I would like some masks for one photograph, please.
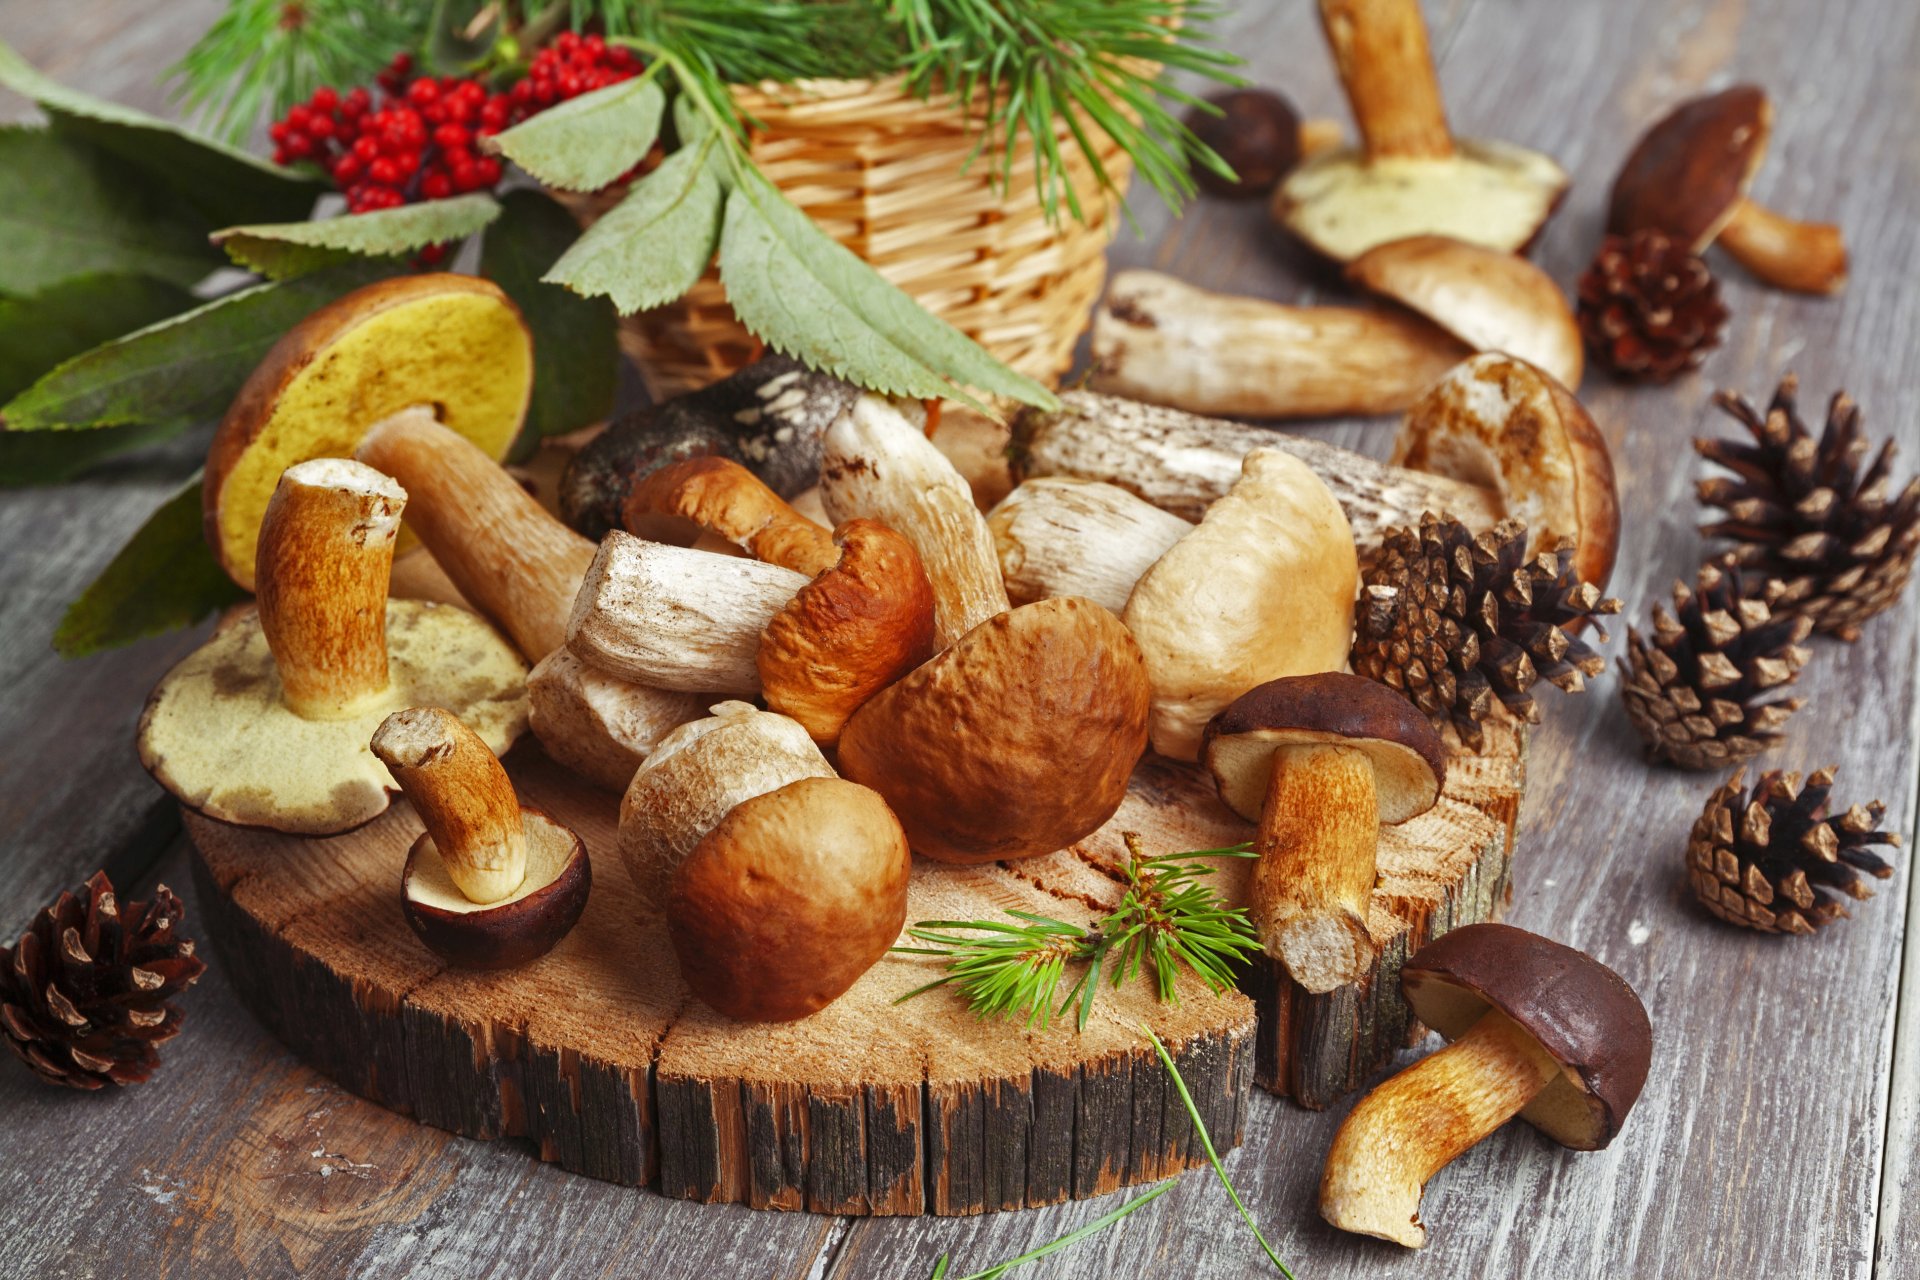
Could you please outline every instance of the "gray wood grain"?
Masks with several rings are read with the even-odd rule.
[[[1718,926],[1684,895],[1679,849],[1713,778],[1644,768],[1607,677],[1588,696],[1553,706],[1535,747],[1516,860],[1515,921],[1596,953],[1636,984],[1654,1015],[1658,1055],[1645,1099],[1611,1151],[1572,1156],[1519,1126],[1500,1133],[1435,1180],[1425,1211],[1435,1241],[1423,1256],[1341,1236],[1318,1224],[1312,1190],[1339,1112],[1316,1115],[1258,1096],[1229,1169],[1267,1232],[1300,1275],[1904,1275],[1920,1252],[1920,1027],[1920,903],[1908,866],[1851,920],[1813,939],[1769,939]],[[244,1015],[217,970],[196,990],[187,1030],[152,1086],[105,1098],[73,1098],[0,1073],[9,1140],[0,1154],[0,1274],[292,1274],[579,1274],[918,1277],[949,1250],[961,1275],[1097,1218],[1119,1198],[958,1222],[825,1219],[674,1202],[561,1174],[516,1149],[457,1140],[351,1098],[295,1062]],[[1762,396],[1785,368],[1799,371],[1809,404],[1844,385],[1916,463],[1920,442],[1908,367],[1920,345],[1920,307],[1907,276],[1920,248],[1912,207],[1920,160],[1905,124],[1920,107],[1920,10],[1894,0],[1838,8],[1815,0],[1627,0],[1581,5],[1457,0],[1427,5],[1454,127],[1541,146],[1575,173],[1575,188],[1536,257],[1568,285],[1597,240],[1605,187],[1639,127],[1673,99],[1741,77],[1769,85],[1778,106],[1773,153],[1756,192],[1788,212],[1840,220],[1854,252],[1854,285],[1837,301],[1765,291],[1715,256],[1734,323],[1702,376],[1665,390],[1634,390],[1591,377],[1581,394],[1614,447],[1628,519],[1615,592],[1635,618],[1698,560],[1687,436],[1716,429],[1706,399],[1715,384]],[[0,502],[0,817],[9,822],[0,928],[15,930],[38,901],[150,832],[159,808],[126,743],[142,690],[186,643],[177,638],[70,667],[45,652],[55,613],[167,486],[123,476]],[[1885,798],[1897,823],[1914,832],[1920,609],[1911,598],[1850,647],[1823,640],[1801,684],[1811,699],[1770,766],[1839,765],[1841,799]],[[164,105],[154,81],[218,3],[0,0],[0,37],[71,83],[152,109]],[[1141,238],[1115,244],[1116,265],[1153,265],[1215,288],[1309,301],[1338,291],[1270,227],[1259,204],[1203,203],[1177,224],[1143,200]],[[1016,1274],[1037,1279],[1133,1273],[1255,1275],[1260,1258],[1217,1185],[1196,1173],[1127,1224]],[[1337,114],[1339,99],[1309,4],[1246,0],[1225,28],[1256,81],[1283,86],[1312,114]],[[1314,432],[1380,454],[1391,432],[1351,422]],[[177,851],[161,867],[176,889],[189,889]]]

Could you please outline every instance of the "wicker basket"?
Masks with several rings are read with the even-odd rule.
[[[1051,386],[1064,373],[1102,287],[1117,207],[1062,124],[1059,128],[1065,171],[1086,216],[1083,223],[1065,211],[1050,225],[1035,190],[1032,146],[1023,142],[1004,193],[995,188],[992,158],[975,154],[979,131],[950,96],[920,100],[896,77],[878,81],[815,81],[735,89],[736,102],[757,124],[750,152],[766,176],[835,238],[871,263],[882,275],[1013,367]],[[761,345],[735,318],[717,274],[710,270],[683,299],[621,321],[621,343],[656,399],[707,385],[756,359]],[[1131,174],[1130,160],[1102,131],[1091,129],[1105,170],[1122,190]],[[562,197],[586,225],[618,197]]]

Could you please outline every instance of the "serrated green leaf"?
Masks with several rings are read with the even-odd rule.
[[[516,446],[516,457],[526,456],[541,437],[564,433],[604,419],[612,412],[618,372],[616,317],[612,305],[602,299],[581,297],[541,279],[542,272],[578,234],[578,226],[564,208],[538,191],[523,189],[507,193],[501,218],[487,230],[482,247],[480,273],[498,284],[519,308],[533,335],[537,369],[526,425]]]
[[[205,244],[205,224],[171,192],[123,168],[113,158],[81,142],[41,129],[0,127],[0,294],[28,297],[70,278],[103,273],[129,273],[149,276],[181,286],[193,285],[220,265],[220,257]]]
[[[0,409],[0,425],[10,432],[64,431],[122,426],[150,426],[165,434],[219,418],[249,373],[286,329],[316,309],[356,288],[393,273],[389,265],[358,262],[284,282],[263,284],[223,298],[95,348],[55,368]]]
[[[175,285],[137,274],[97,274],[73,278],[28,297],[0,299],[0,403],[6,402],[56,365],[101,343],[198,306],[191,293]]]
[[[643,76],[604,87],[544,111],[494,137],[490,145],[547,186],[572,191],[596,191],[609,185],[643,160],[657,138],[666,103],[665,95],[655,81]]]
[[[292,219],[305,216],[324,187],[316,178],[276,166],[244,151],[195,134],[182,127],[130,108],[73,90],[40,73],[4,43],[0,41],[0,85],[36,101],[61,131],[81,138],[180,192],[212,224]]]
[[[199,473],[154,513],[66,612],[53,637],[53,648],[64,657],[76,658],[192,624],[245,595],[219,567],[203,536]]]
[[[630,314],[661,305],[685,294],[708,268],[720,237],[723,192],[704,147],[688,145],[673,153],[653,172],[635,184],[629,195],[585,232],[552,265],[544,279],[584,295],[609,298],[620,314]]]
[[[500,214],[500,205],[486,193],[471,193],[446,199],[312,221],[232,227],[215,232],[211,238],[238,264],[274,279],[284,279],[363,257],[398,257],[434,244],[460,241],[488,226]]]

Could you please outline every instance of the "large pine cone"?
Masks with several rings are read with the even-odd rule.
[[[1628,236],[1607,235],[1592,264],[1578,281],[1576,315],[1585,343],[1597,363],[1625,379],[1663,383],[1700,364],[1707,351],[1718,345],[1728,314],[1706,262],[1659,231],[1642,229]]]
[[[1541,679],[1567,692],[1576,692],[1604,669],[1604,659],[1575,634],[1583,621],[1619,610],[1619,600],[1602,599],[1596,586],[1581,581],[1572,569],[1572,546],[1528,558],[1525,524],[1512,518],[1475,537],[1461,522],[1427,513],[1418,529],[1390,529],[1366,574],[1357,616],[1352,669],[1404,693],[1439,726],[1451,721],[1465,744],[1478,751],[1485,741],[1480,727],[1498,700],[1509,712],[1533,724],[1541,718],[1530,688]]]
[[[1754,443],[1728,439],[1695,439],[1696,452],[1735,474],[1701,480],[1696,490],[1702,503],[1724,510],[1724,518],[1700,526],[1703,534],[1730,540],[1741,566],[1781,582],[1785,588],[1775,608],[1808,616],[1816,630],[1854,641],[1861,623],[1893,605],[1907,586],[1920,543],[1920,476],[1909,480],[1897,497],[1890,497],[1894,442],[1885,441],[1863,473],[1861,466],[1871,447],[1862,430],[1861,409],[1842,391],[1832,397],[1823,434],[1816,441],[1796,410],[1797,379],[1791,373],[1781,381],[1764,415],[1736,393],[1719,392],[1714,403],[1746,427]]]
[[[1900,846],[1899,835],[1878,829],[1885,813],[1883,803],[1852,807],[1837,817],[1828,817],[1828,802],[1836,770],[1828,766],[1808,776],[1803,789],[1799,774],[1771,771],[1761,775],[1748,795],[1741,771],[1714,792],[1692,830],[1686,854],[1689,883],[1697,898],[1715,915],[1727,922],[1767,932],[1805,934],[1850,914],[1834,891],[1860,901],[1873,895],[1860,872],[1883,880],[1893,875],[1889,862],[1867,850],[1870,845]]]
[[[87,1090],[144,1082],[160,1063],[156,1046],[178,1034],[183,1014],[168,999],[195,982],[204,970],[191,941],[177,935],[183,907],[166,886],[158,887],[153,901],[119,905],[105,873],[96,873],[85,885],[42,910],[12,949],[0,948],[0,1036],[44,1082]]]

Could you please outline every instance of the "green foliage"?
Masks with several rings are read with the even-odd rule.
[[[655,170],[635,184],[625,199],[573,242],[542,278],[587,296],[609,298],[620,314],[630,314],[664,304],[686,293],[703,274],[717,247],[724,193],[710,160],[714,143],[707,141],[676,150]]]
[[[245,596],[218,566],[202,534],[201,481],[198,474],[155,512],[101,574],[68,609],[54,634],[53,646],[63,657],[76,658],[195,623],[214,611]]]
[[[275,279],[286,279],[362,257],[397,257],[436,244],[459,242],[495,221],[501,207],[489,194],[475,192],[446,199],[333,218],[277,224],[232,227],[214,233],[212,238],[237,264]]]
[[[1009,1270],[1029,1262],[1038,1260],[1070,1246],[1113,1225],[1148,1205],[1174,1188],[1176,1182],[1168,1180],[1081,1227],[1073,1231],[985,1270],[960,1277],[948,1278],[949,1258],[944,1253],[937,1262],[929,1280],[997,1280]]]
[[[493,145],[515,163],[548,186],[571,191],[600,191],[644,159],[657,137],[667,99],[651,73],[586,94],[541,113],[495,137]]]
[[[528,455],[540,438],[570,431],[604,419],[611,413],[617,384],[619,354],[614,309],[606,300],[580,297],[559,286],[542,282],[542,273],[577,235],[578,227],[563,208],[539,192],[522,189],[504,196],[504,214],[485,233],[480,272],[501,286],[520,309],[533,335],[537,369],[526,426],[515,448],[515,458]]]

